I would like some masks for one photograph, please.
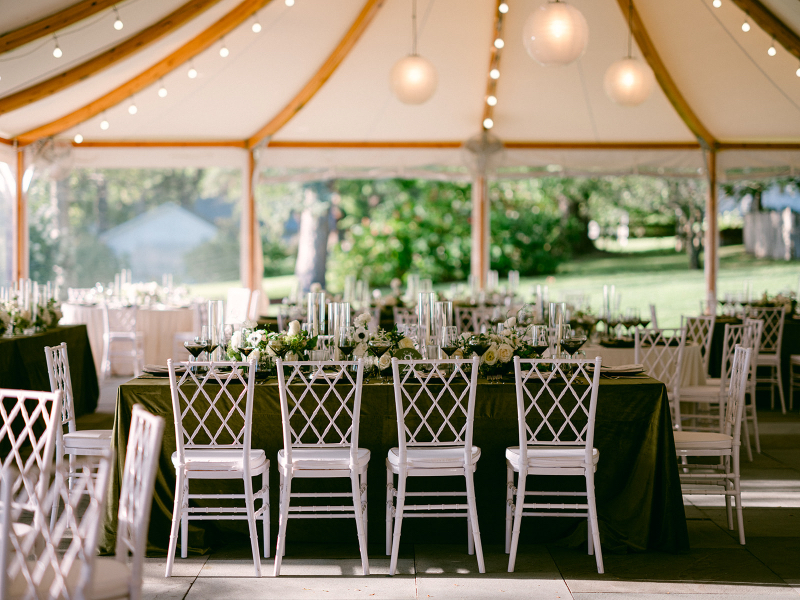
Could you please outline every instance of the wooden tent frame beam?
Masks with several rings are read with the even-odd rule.
[[[7,32],[0,34],[0,54],[6,53],[43,37],[51,35],[58,31],[83,20],[119,2],[119,0],[83,0],[62,10],[29,24]]]
[[[242,23],[273,0],[243,0],[240,4],[209,27],[169,55],[135,77],[101,97],[78,109],[54,121],[19,135],[16,139],[23,146],[42,138],[57,135],[97,115],[123,101],[148,86],[205,50]]]
[[[791,29],[759,0],[732,0],[737,6],[751,17],[758,26],[779,43],[791,54],[800,60],[800,36]]]
[[[155,23],[122,41],[109,49],[79,64],[43,81],[34,84],[19,91],[0,98],[0,115],[13,111],[48,97],[84,80],[110,67],[145,48],[166,36],[219,2],[221,0],[190,0]]]
[[[246,147],[252,148],[273,135],[289,122],[315,95],[333,74],[348,55],[369,25],[383,4],[385,0],[367,0],[362,9],[342,39],[323,64],[307,83],[277,115],[252,136],[246,140]]]

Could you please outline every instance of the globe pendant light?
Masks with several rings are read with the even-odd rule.
[[[396,62],[390,72],[390,87],[395,96],[402,102],[406,104],[421,104],[427,101],[433,94],[436,88],[438,80],[436,69],[431,62],[417,54],[416,7],[416,0],[412,0],[412,53]]]
[[[632,57],[631,49],[632,39],[632,0],[629,5],[629,20],[628,53],[627,57],[615,62],[607,69],[604,79],[604,89],[611,100],[622,106],[636,106],[644,102],[651,94],[654,83],[654,77],[650,68],[641,61]]]
[[[581,12],[565,2],[554,0],[542,5],[529,16],[523,27],[523,43],[529,55],[543,66],[561,66],[570,64],[584,54],[588,41],[588,25]]]

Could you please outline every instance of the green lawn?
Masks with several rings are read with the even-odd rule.
[[[687,256],[670,250],[667,241],[633,240],[626,249],[619,248],[574,260],[561,266],[558,273],[554,276],[521,279],[522,293],[531,294],[536,284],[548,285],[551,300],[558,300],[565,291],[580,291],[590,294],[592,309],[596,312],[601,306],[603,284],[615,285],[621,297],[621,308],[637,307],[646,312],[650,303],[657,305],[660,327],[678,326],[681,314],[697,314],[705,294],[704,274],[702,270],[690,271],[687,267]],[[746,280],[751,282],[753,292],[760,294],[767,290],[771,295],[783,290],[797,291],[800,263],[756,259],[746,254],[741,245],[720,248],[720,266],[717,295],[722,298],[725,292],[740,292]],[[289,293],[295,280],[294,275],[264,279],[264,290],[270,298],[281,298]],[[193,293],[210,298],[223,298],[228,287],[241,285],[237,281],[193,286]],[[449,289],[449,283],[437,287]]]

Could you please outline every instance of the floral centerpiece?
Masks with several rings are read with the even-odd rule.
[[[11,335],[19,335],[23,334],[25,330],[29,329],[34,325],[31,321],[31,311],[24,308],[14,301],[5,303],[0,312],[2,315],[0,319],[3,323],[2,328],[4,333]]]
[[[42,331],[57,326],[63,315],[55,299],[50,299],[46,305],[41,307],[33,324],[36,329]]]
[[[766,291],[764,293],[760,299],[749,302],[748,305],[754,307],[778,307],[785,306],[787,316],[793,315],[797,306],[797,298],[795,292],[785,293],[780,293],[770,297]]]
[[[373,358],[366,367],[376,366],[386,376],[391,368],[391,359],[401,350],[414,349],[415,345],[412,339],[399,332],[396,325],[389,331],[381,329],[371,333],[367,330],[372,318],[370,313],[362,313],[355,318],[354,322],[356,329],[355,334],[357,345],[354,354],[357,358]]]
[[[226,353],[230,360],[245,361],[255,358],[261,370],[266,370],[268,366],[268,358],[280,357],[288,361],[307,360],[309,351],[316,349],[318,338],[309,336],[308,332],[302,330],[299,321],[290,321],[287,332],[269,332],[264,328],[256,328],[254,322],[246,322],[241,330],[234,332],[228,345]]]
[[[468,333],[462,334],[462,356],[468,358],[472,355],[476,346],[484,347],[488,342],[489,346],[481,358],[480,373],[485,376],[493,377],[509,373],[513,368],[513,359],[515,355],[525,359],[538,357],[535,351],[526,336],[527,328],[518,328],[516,317],[511,317],[503,323],[503,329],[501,335],[497,333],[473,335]],[[457,350],[453,357],[460,357]]]

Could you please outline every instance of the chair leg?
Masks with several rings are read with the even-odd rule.
[[[755,399],[755,393],[751,394],[751,400],[752,418],[754,433],[756,453],[761,453],[760,438],[758,422],[757,411],[757,407]],[[747,405],[745,405],[745,410],[747,409]]]
[[[363,519],[363,506],[361,498],[361,492],[359,478],[359,474],[352,470],[351,475],[351,481],[353,498],[354,514],[361,557],[363,573],[364,576],[369,575],[368,551],[367,546],[367,540],[365,535]]]
[[[189,480],[188,476],[184,475],[183,484],[184,484],[183,495],[183,505],[181,512],[181,558],[187,558],[188,554],[188,536],[189,514],[188,509],[189,487]]]
[[[771,406],[771,410],[774,410],[775,406],[774,385],[774,381],[773,383],[774,376],[772,372],[773,367],[769,367],[770,369],[770,375],[769,382],[770,388]]]
[[[509,559],[508,572],[514,572],[517,551],[521,524],[525,494],[526,476],[527,476],[526,469],[520,469],[518,476],[517,492],[515,509],[511,545],[509,551]]]
[[[741,545],[745,545],[745,540],[743,516],[743,508],[741,500],[740,477],[740,465],[739,452],[734,448],[733,461],[733,484],[735,495],[737,518],[737,523],[739,531],[739,540]]]
[[[468,510],[468,512],[466,521],[467,525],[467,545],[468,555],[472,556],[475,552],[474,539],[471,520],[470,515]]]
[[[368,532],[368,510],[367,483],[366,470],[362,470],[359,476],[360,485],[361,501],[363,508],[362,512],[364,528],[364,537],[368,544],[369,537]]]
[[[270,558],[270,516],[269,493],[269,468],[267,468],[261,477],[262,481],[262,488],[263,494],[261,501],[261,507],[264,511],[262,515],[263,543],[264,549],[264,558]]]
[[[283,483],[281,491],[281,501],[279,527],[274,567],[274,576],[279,576],[282,559],[284,552],[285,541],[288,519],[291,484],[291,473],[283,473]]]
[[[478,565],[480,573],[485,573],[485,566],[480,535],[475,494],[473,471],[474,466],[470,465],[465,469],[465,473],[469,511],[468,519],[471,526],[471,536],[474,541],[474,550],[477,555]]]
[[[254,565],[254,571],[255,577],[261,577],[261,569],[259,548],[258,541],[257,525],[255,517],[255,510],[252,483],[252,477],[247,476],[244,480],[244,484],[245,500],[247,515],[251,544],[251,548]]]
[[[392,542],[393,520],[392,514],[394,506],[394,496],[393,473],[391,469],[387,467],[387,483],[386,487],[387,491],[386,506],[386,555],[391,556]]]
[[[725,496],[726,511],[729,530],[733,530],[734,529],[731,503],[732,499],[731,495],[727,494]],[[724,471],[726,475],[730,476],[730,456],[723,457],[724,465]],[[725,488],[727,492],[733,489],[733,485],[729,477],[725,479]]]
[[[398,477],[397,506],[396,504],[394,530],[392,540],[392,546],[389,575],[395,575],[399,552],[399,547],[402,525],[403,512],[405,500],[406,488],[406,471],[405,467],[401,467]]]
[[[513,504],[513,482],[514,472],[509,462],[507,461],[506,505],[505,538],[505,552],[507,555],[510,551],[511,533],[513,518],[512,508]]]
[[[743,408],[743,414],[742,423],[744,426],[743,436],[745,440],[745,445],[747,452],[749,462],[753,462],[753,456],[751,446],[748,420],[746,397],[744,399],[745,404]]]
[[[172,570],[176,549],[179,525],[181,521],[182,505],[183,483],[184,473],[182,469],[176,469],[176,480],[174,504],[173,511],[165,576],[170,578]]]
[[[603,575],[604,569],[602,554],[596,505],[594,482],[594,472],[590,469],[586,469],[587,502],[589,517],[589,534],[593,539],[593,543],[598,573]]]
[[[783,386],[782,381],[782,374],[780,364],[775,367],[777,378],[777,383],[780,401],[781,403],[782,414],[786,414],[786,406]]]

